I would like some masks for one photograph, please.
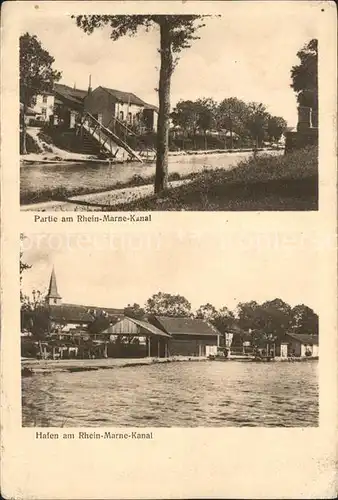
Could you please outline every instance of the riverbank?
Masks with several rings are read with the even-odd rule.
[[[80,153],[69,152],[53,146],[53,152],[46,151],[39,153],[31,153],[24,155],[20,155],[20,162],[22,166],[29,165],[39,164],[72,163],[87,163],[118,164],[123,163],[121,160],[107,159],[100,158],[92,155],[88,155]],[[169,151],[168,156],[171,157],[179,157],[189,155],[203,155],[224,154],[253,153],[255,149],[249,148],[243,148],[241,149],[220,149],[173,151]],[[279,151],[278,149],[268,148],[258,148],[256,152],[273,151]]]
[[[113,206],[120,204],[132,202],[142,197],[146,198],[154,194],[155,164],[151,163],[140,164],[128,163],[121,165],[72,163],[67,164],[43,165],[33,165],[21,168],[20,177],[20,202],[23,210],[53,210],[54,205],[60,210],[86,210],[85,203],[80,203],[88,201],[87,195],[98,195],[90,197],[90,201],[97,210],[104,209],[101,205]],[[232,154],[223,154],[177,155],[169,158],[169,189],[174,186],[173,181],[185,181],[174,185],[176,187],[186,184],[198,175],[205,172],[220,169],[226,171],[236,168],[239,163],[251,157],[253,153],[247,152]],[[126,195],[116,202],[117,196],[116,190],[127,189]],[[269,156],[280,156],[282,152],[270,151]],[[32,205],[46,202],[55,202],[44,206]],[[148,188],[138,189],[143,186]],[[91,210],[89,205],[87,210]]]
[[[257,155],[239,163],[236,168],[227,171],[223,169],[208,170],[200,173],[187,185],[165,192],[160,196],[152,195],[133,202],[115,206],[113,210],[124,211],[150,211],[154,210],[165,211],[179,210],[196,211],[206,210],[211,211],[253,211],[318,210],[318,150],[313,146],[282,156]]]
[[[72,373],[86,371],[95,371],[101,369],[110,369],[130,367],[151,365],[152,364],[177,362],[200,361],[207,361],[207,357],[197,357],[173,356],[169,358],[117,358],[95,359],[41,360],[26,358],[22,358],[21,363],[22,375],[27,376],[38,374],[45,374],[57,372],[67,372]]]
[[[51,360],[42,360],[27,358],[22,358],[21,363],[22,376],[31,376],[37,374],[47,374],[59,372],[77,373],[82,372],[141,366],[163,363],[194,362],[210,361],[214,363],[218,361],[227,362],[260,362],[254,358],[232,357],[221,360],[216,359],[212,360],[207,357],[173,356],[168,358],[159,358],[155,357],[151,358],[116,358],[94,359],[73,359]],[[304,362],[317,361],[319,357],[304,358],[286,357],[288,358],[276,357],[269,362]]]
[[[143,185],[129,187],[130,183],[127,183],[126,187],[121,188],[117,187],[106,191],[99,190],[98,192],[91,192],[74,196],[67,196],[67,194],[61,193],[47,196],[47,200],[53,199],[53,201],[41,201],[37,203],[32,203],[21,205],[21,211],[89,211],[106,210],[107,206],[112,207],[126,202],[126,200],[133,201],[149,196],[153,193],[154,187],[152,182],[150,185],[148,179],[145,179],[145,184]],[[169,182],[169,190],[191,182],[190,178]]]

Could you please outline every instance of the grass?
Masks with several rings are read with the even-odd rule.
[[[260,155],[243,161],[235,169],[228,171],[221,169],[205,171],[195,175],[191,183],[170,190],[160,196],[153,195],[135,201],[114,206],[114,210],[142,211],[157,210],[227,210],[231,211],[282,210],[318,210],[318,152],[316,147],[309,147],[304,149],[295,151],[287,155],[277,156]]]
[[[73,196],[98,193],[105,191],[113,190],[132,187],[136,187],[145,185],[154,184],[155,177],[154,175],[145,177],[136,173],[129,181],[122,183],[123,182],[118,182],[111,185],[107,185],[103,191],[102,187],[95,189],[88,187],[84,187],[80,186],[75,188],[55,187],[38,190],[34,192],[28,192],[22,191],[20,194],[20,204],[29,204],[50,201],[65,201]],[[180,174],[176,172],[169,175],[169,181],[181,180]]]

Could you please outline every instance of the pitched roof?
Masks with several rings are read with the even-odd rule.
[[[299,341],[299,342],[303,344],[318,345],[319,336],[314,334],[300,334],[286,333],[287,336]]]
[[[123,335],[128,334],[126,333],[117,333],[115,329],[115,326],[120,323],[121,323],[125,320],[127,320],[133,323],[141,328],[147,332],[145,333],[150,333],[156,336],[166,337],[170,337],[170,335],[163,331],[146,321],[144,321],[129,317],[125,316],[121,321],[119,321],[113,325],[110,325],[107,329],[100,333],[108,333],[118,335],[118,334]]]
[[[93,306],[89,305],[91,306],[85,306],[89,311],[98,312],[104,312],[108,314],[110,316],[123,315],[124,313],[124,309],[112,308],[105,307],[99,306]]]
[[[89,323],[93,322],[94,318],[88,311],[88,309],[86,306],[70,304],[62,304],[58,305],[50,305],[50,318],[59,322],[64,321],[70,321],[82,323]]]
[[[50,279],[49,288],[47,296],[47,298],[50,298],[61,299],[61,297],[58,292],[57,288],[56,277],[54,268],[53,267]]]
[[[101,88],[113,96],[119,101],[123,102],[124,103],[128,103],[133,104],[144,107],[147,109],[152,109],[157,110],[159,109],[155,106],[147,103],[138,97],[134,94],[129,92],[119,91],[121,90],[112,89],[105,87],[101,86],[98,88]]]
[[[66,85],[60,84],[54,84],[54,92],[56,96],[62,99],[65,99],[77,107],[78,107],[83,104],[83,99],[87,96],[88,92],[86,90],[76,89],[70,87]]]
[[[206,321],[201,319],[195,319],[183,317],[182,318],[161,316],[155,316],[155,318],[167,333],[171,335],[174,334],[199,335],[205,335],[214,336],[220,334],[216,328]]]
[[[133,318],[129,318],[128,316],[128,319],[135,323],[135,324],[140,326],[140,327],[145,329],[149,331],[149,332],[159,336],[170,337],[170,335],[157,328],[157,327],[146,321],[141,320]]]

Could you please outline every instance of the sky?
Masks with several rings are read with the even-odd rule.
[[[271,114],[284,117],[290,126],[297,125],[296,97],[290,86],[290,68],[298,62],[296,54],[310,39],[318,36],[318,9],[315,2],[223,2],[223,16],[205,19],[206,26],[199,31],[200,39],[193,42],[191,48],[183,51],[172,79],[172,108],[180,99],[187,100],[210,96],[218,102],[227,97],[237,97],[247,102],[254,101],[265,104]],[[141,31],[134,38],[125,37],[115,42],[110,41],[108,29],[97,30],[91,35],[87,35],[78,28],[69,14],[55,14],[46,18],[46,14],[38,11],[22,20],[21,33],[28,32],[36,35],[55,60],[55,68],[63,72],[61,83],[87,90],[90,73],[93,89],[100,85],[134,93],[149,103],[157,104],[157,93],[159,70],[159,34],[156,28],[147,33]]]
[[[23,260],[33,267],[23,273],[22,285],[24,293],[30,295],[33,289],[46,292],[53,265],[56,273],[58,289],[65,303],[122,308],[133,302],[143,305],[150,296],[159,291],[186,296],[194,309],[208,302],[219,308],[225,305],[233,311],[239,302],[253,300],[260,302],[281,298],[292,306],[303,303],[317,310],[320,290],[318,256],[315,245],[310,243],[309,237],[296,230],[258,232],[247,228],[235,229],[237,225],[221,234],[205,225],[200,231],[167,229],[162,233],[154,231],[121,231],[117,233],[59,233],[27,234],[23,242]]]

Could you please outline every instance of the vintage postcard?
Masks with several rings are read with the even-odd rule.
[[[5,3],[2,12],[1,116],[2,120],[1,305],[1,440],[1,491],[3,498],[44,500],[198,498],[335,498],[337,489],[337,264],[336,59],[337,53],[335,4],[327,1],[151,2],[78,2],[46,1]]]

